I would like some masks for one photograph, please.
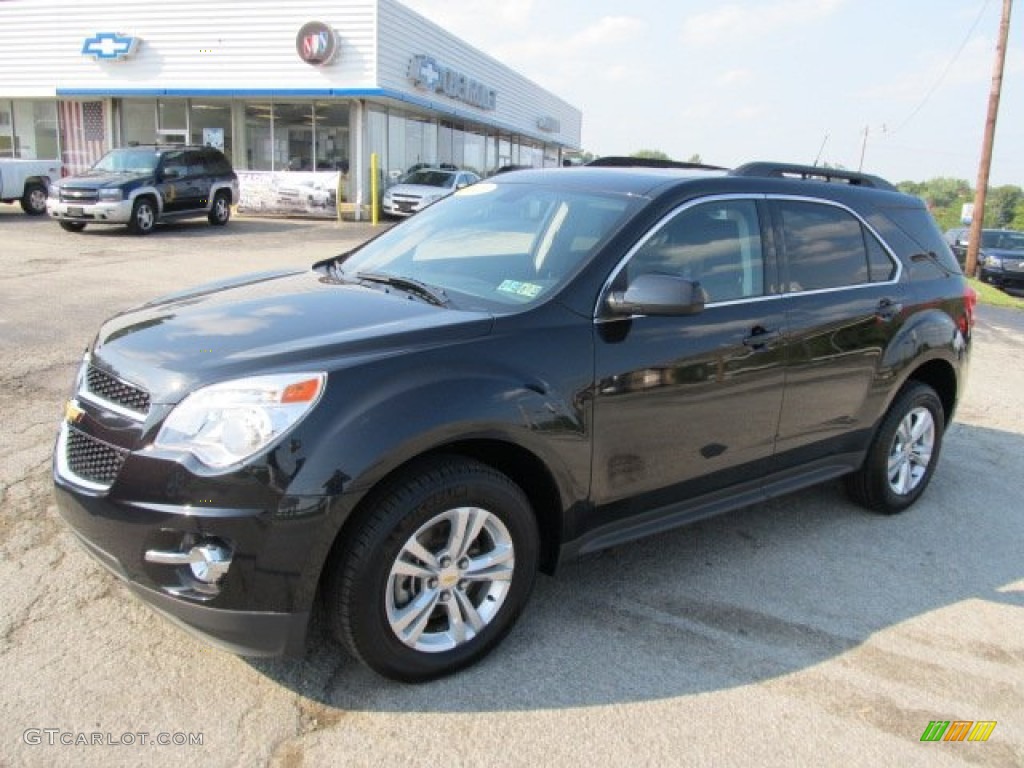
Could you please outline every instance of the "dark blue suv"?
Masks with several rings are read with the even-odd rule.
[[[232,204],[237,202],[239,193],[238,179],[228,159],[217,149],[200,146],[132,146],[111,150],[84,174],[64,179],[50,186],[46,210],[67,231],[80,232],[89,224],[124,224],[135,234],[144,235],[152,232],[157,222],[171,219],[204,216],[214,225],[225,225],[230,217]]]

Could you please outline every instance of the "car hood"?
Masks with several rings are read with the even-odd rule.
[[[103,325],[93,346],[93,363],[122,379],[147,388],[154,403],[174,403],[199,386],[236,377],[286,370],[329,370],[351,365],[362,359],[407,352],[419,346],[483,335],[489,331],[493,320],[490,314],[438,307],[409,297],[404,292],[378,285],[373,287],[340,282],[312,270],[300,272],[262,273],[175,294],[115,316]]]
[[[93,189],[111,186],[119,186],[127,182],[133,182],[153,180],[153,173],[115,173],[103,171],[87,171],[86,173],[61,179],[58,184],[62,187],[89,188]]]
[[[414,184],[399,184],[387,189],[388,193],[423,197],[423,196],[440,194],[443,195],[451,194],[454,190],[453,188]]]

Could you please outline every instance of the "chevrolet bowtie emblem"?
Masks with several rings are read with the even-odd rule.
[[[65,418],[68,423],[73,424],[77,424],[82,419],[85,414],[84,410],[81,409],[75,400],[68,400],[65,405]]]

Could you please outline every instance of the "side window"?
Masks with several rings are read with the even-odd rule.
[[[163,156],[162,167],[165,175],[181,178],[187,175],[188,169],[183,152],[168,152]]]
[[[780,216],[788,270],[788,290],[794,292],[828,289],[885,281],[892,278],[895,266],[873,235],[850,213],[838,207],[814,203],[790,201],[780,201],[776,203]]]
[[[226,157],[217,150],[210,149],[206,149],[201,152],[206,175],[225,175],[230,173],[231,169]]]
[[[205,175],[207,173],[201,153],[197,151],[187,151],[184,157],[184,161],[187,166],[187,175],[192,177]]]
[[[677,275],[699,283],[705,292],[707,303],[730,301],[764,295],[764,259],[756,206],[752,200],[729,200],[703,203],[679,212],[655,232],[633,256],[626,268],[628,281],[644,273],[663,273]]]
[[[870,282],[885,282],[894,278],[896,269],[895,265],[882,246],[870,232],[865,230],[864,235],[868,253]]]

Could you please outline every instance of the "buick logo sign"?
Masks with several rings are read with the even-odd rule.
[[[299,56],[303,61],[316,66],[324,66],[330,63],[336,57],[339,47],[338,37],[334,29],[321,22],[311,21],[302,26],[296,36],[296,49]]]

